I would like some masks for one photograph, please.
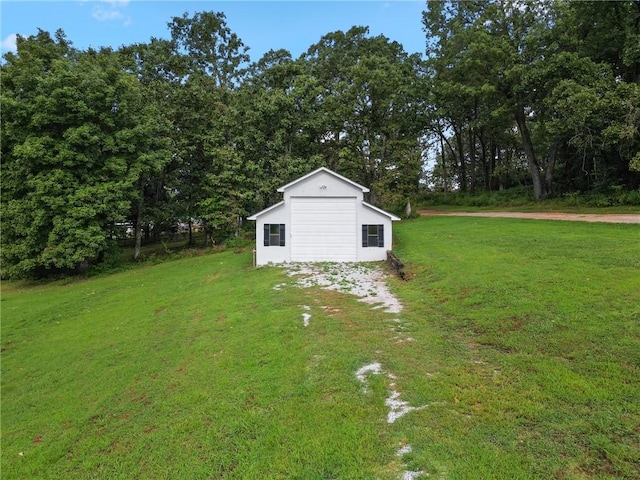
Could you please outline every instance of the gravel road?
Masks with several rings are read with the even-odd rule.
[[[421,210],[418,212],[422,215],[455,216],[494,217],[518,218],[531,219],[556,220],[593,222],[616,223],[625,223],[640,224],[640,214],[576,214],[557,212],[538,212],[534,213],[516,212],[504,212],[500,211],[490,212],[446,212],[430,210]]]

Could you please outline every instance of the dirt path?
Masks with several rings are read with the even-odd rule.
[[[404,329],[408,324],[400,316],[402,306],[399,300],[388,288],[384,271],[379,265],[360,263],[293,263],[284,265],[289,276],[296,278],[295,285],[301,288],[318,287],[356,296],[359,300],[368,304],[374,309],[380,309],[389,314],[389,332],[396,344],[415,341],[404,333]],[[387,424],[392,424],[407,414],[416,411],[427,409],[430,405],[411,406],[408,401],[402,400],[396,384],[397,376],[385,369],[379,362],[374,362],[363,366],[355,372],[355,377],[362,383],[362,394],[369,395],[368,381],[370,375],[383,375],[387,377],[388,396],[384,401],[388,409]],[[426,474],[423,470],[410,470],[403,457],[412,452],[412,446],[404,442],[396,445],[396,456],[400,458],[401,465],[400,480],[413,480]],[[313,307],[302,305],[303,310],[302,315],[304,327],[313,328]],[[288,284],[277,284],[274,289],[279,290]],[[332,306],[322,306],[323,310],[330,312]],[[398,468],[396,463],[390,468]]]
[[[447,212],[431,210],[420,210],[418,214],[423,215],[456,216],[495,217],[519,218],[532,219],[556,220],[594,222],[615,223],[625,223],[640,224],[640,214],[576,214],[557,212],[538,212],[534,213],[514,212],[504,212],[500,211],[492,212]]]

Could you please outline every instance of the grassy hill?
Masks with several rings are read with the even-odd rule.
[[[4,283],[2,295],[2,478],[123,478],[211,478],[398,479],[406,469],[445,479],[612,478],[632,479],[640,476],[640,296],[640,230],[637,226],[494,219],[434,217],[404,222],[395,228],[397,253],[408,265],[409,282],[389,278],[390,285],[405,307],[397,316],[359,302],[351,296],[317,288],[297,288],[281,268],[251,268],[251,253],[224,252],[149,265],[95,278],[45,284]],[[426,406],[388,424],[389,373],[407,405]],[[376,361],[387,375],[369,375],[366,389],[355,373]],[[410,444],[413,450],[399,457],[399,448]],[[309,326],[303,326],[302,313],[313,316]],[[398,330],[410,341],[398,342]]]

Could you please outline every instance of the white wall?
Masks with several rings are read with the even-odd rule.
[[[259,216],[256,222],[256,265],[264,265],[270,263],[281,263],[290,261],[290,227],[289,209],[284,204]],[[285,224],[285,246],[264,246],[263,235],[263,229],[265,224],[273,224]]]
[[[358,261],[385,261],[387,257],[386,251],[392,249],[392,222],[389,217],[361,204],[358,209]],[[362,224],[380,224],[384,225],[384,247],[362,247]]]
[[[390,217],[378,211],[363,204],[363,191],[355,185],[334,176],[327,172],[322,171],[284,189],[284,204],[265,212],[257,217],[256,224],[256,265],[264,265],[270,263],[291,262],[291,235],[292,231],[291,218],[291,197],[354,197],[356,202],[357,261],[386,261],[386,251],[392,249],[392,222]],[[362,247],[362,224],[384,225],[385,247]],[[263,237],[263,225],[272,223],[285,224],[286,234],[285,246],[264,246]]]

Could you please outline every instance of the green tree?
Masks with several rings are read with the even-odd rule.
[[[176,51],[181,57],[184,69],[182,73],[187,76],[197,72],[203,74],[212,80],[215,86],[232,90],[244,76],[244,67],[249,58],[247,53],[248,49],[237,35],[230,30],[226,23],[226,18],[223,12],[198,12],[191,17],[185,12],[182,17],[174,17],[168,24]]]
[[[178,64],[176,71],[181,80],[176,98],[173,122],[176,134],[175,141],[175,157],[177,164],[174,189],[175,197],[190,222],[192,218],[204,219],[208,238],[216,230],[228,230],[230,221],[227,202],[215,201],[220,198],[216,189],[222,185],[227,187],[227,192],[245,192],[248,186],[242,184],[242,176],[227,173],[226,169],[235,169],[230,162],[237,154],[229,155],[235,144],[232,126],[229,119],[235,99],[234,91],[240,86],[245,76],[248,49],[237,35],[229,29],[224,13],[202,12],[189,17],[186,13],[181,17],[174,17],[169,26],[172,36],[173,52]],[[218,176],[232,182],[222,184]]]
[[[82,269],[90,262],[100,261],[113,245],[114,224],[124,220],[138,192],[137,187],[142,177],[162,161],[161,126],[156,112],[144,100],[136,78],[124,72],[117,56],[110,51],[80,53],[72,49],[60,30],[53,40],[48,33],[41,31],[35,36],[18,39],[17,53],[6,55],[2,71],[2,145],[3,150],[2,195],[3,273],[9,276],[35,276],[49,272]]]
[[[306,73],[311,79],[307,84],[308,89],[307,102],[311,104],[316,120],[309,130],[319,153],[323,156],[326,165],[371,188],[374,199],[389,203],[417,191],[422,172],[422,146],[420,141],[423,131],[423,122],[419,119],[424,106],[421,100],[423,78],[419,56],[408,56],[399,43],[390,41],[384,36],[368,37],[368,27],[353,27],[347,32],[333,32],[324,36],[301,57]]]
[[[612,2],[571,2],[559,5],[558,29],[567,48],[599,65],[606,67],[607,72],[600,70],[597,77],[590,82],[591,86],[598,85],[596,102],[592,103],[589,129],[580,143],[584,144],[595,135],[598,140],[593,142],[594,150],[586,149],[587,156],[595,156],[597,161],[587,170],[595,185],[626,185],[628,189],[640,186],[640,178],[631,167],[634,158],[640,155],[640,103],[638,99],[640,87],[640,2],[631,0]],[[579,147],[576,157],[584,156],[585,150]],[[602,85],[604,79],[608,81],[606,85]]]
[[[118,52],[125,69],[137,78],[145,98],[152,103],[159,120],[164,128],[165,159],[158,167],[147,171],[137,184],[138,198],[132,205],[129,220],[134,225],[134,260],[140,259],[143,233],[147,239],[152,238],[157,241],[163,232],[172,228],[183,213],[175,199],[175,173],[177,166],[175,147],[179,137],[175,127],[177,97],[181,86],[181,79],[177,72],[181,71],[179,59],[172,55],[175,45],[169,41],[152,38],[149,43],[122,47]],[[191,229],[189,239],[192,240]]]
[[[535,199],[541,199],[557,190],[556,174],[561,167],[564,184],[579,188],[581,184],[570,180],[586,173],[590,185],[603,185],[618,181],[629,173],[628,165],[637,149],[637,133],[633,135],[630,120],[637,117],[633,106],[634,88],[623,86],[625,78],[635,78],[636,64],[628,60],[634,58],[636,33],[630,25],[639,23],[637,15],[623,21],[623,33],[609,34],[599,26],[594,33],[586,33],[587,21],[612,28],[623,11],[630,15],[638,9],[630,3],[612,5],[619,2],[566,2],[498,1],[487,0],[478,2],[430,1],[423,17],[428,43],[429,64],[432,69],[437,112],[436,123],[442,133],[451,132],[455,140],[455,151],[459,158],[460,185],[464,190],[468,169],[472,192],[476,183],[477,157],[481,162],[485,188],[490,188],[500,144],[509,139],[514,124],[519,133],[521,149],[527,162]],[[585,35],[599,45],[584,47]],[[602,14],[596,21],[587,14],[602,10]],[[613,112],[623,112],[624,122]],[[614,148],[614,144],[624,145],[624,149]]]
[[[236,106],[233,111],[235,128],[236,148],[251,172],[254,194],[250,208],[256,212],[280,199],[277,188],[321,165],[321,156],[312,149],[307,126],[315,120],[313,111],[308,108],[307,95],[315,83],[310,77],[306,76],[301,62],[292,60],[290,52],[284,50],[268,52],[250,67],[250,75],[238,91]]]

